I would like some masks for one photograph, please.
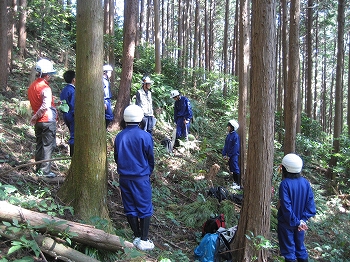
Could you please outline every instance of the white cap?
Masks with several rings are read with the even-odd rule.
[[[291,153],[286,155],[285,155],[282,161],[282,164],[286,169],[289,173],[300,173],[302,169],[303,165],[303,162],[301,158],[297,155],[293,153]]]
[[[103,71],[113,71],[113,70],[112,66],[107,64],[108,65],[104,65],[103,67]]]
[[[229,120],[229,124],[233,126],[234,127],[234,131],[237,131],[239,127],[239,125],[237,121],[233,119],[231,120]]]
[[[148,76],[144,78],[143,81],[144,84],[152,84],[153,83],[150,78],[150,76],[149,78]]]
[[[140,123],[142,120],[144,116],[144,112],[142,108],[140,106],[134,105],[129,105],[124,111],[124,121],[127,123]]]
[[[172,90],[171,92],[171,96],[170,94],[171,98],[173,98],[180,95],[179,91],[177,90]]]
[[[36,71],[41,73],[44,74],[52,74],[56,72],[56,71],[53,67],[53,63],[47,59],[40,59],[36,64],[36,68],[35,66]]]

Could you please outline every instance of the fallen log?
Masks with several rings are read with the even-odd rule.
[[[134,245],[120,237],[112,234],[107,233],[103,230],[97,229],[90,225],[78,223],[66,220],[29,210],[10,204],[5,201],[0,201],[0,220],[3,221],[12,222],[14,218],[20,222],[28,224],[31,226],[42,226],[44,227],[39,229],[39,232],[57,236],[59,232],[63,232],[68,228],[70,233],[73,233],[70,239],[73,241],[99,249],[113,251],[124,250],[124,248],[134,248]]]
[[[71,248],[57,242],[51,238],[39,234],[34,238],[42,252],[49,255],[57,260],[65,261],[68,262],[72,261],[79,262],[101,262],[93,258]],[[17,239],[20,237],[19,233],[15,234],[10,234],[6,233],[6,226],[0,226],[0,235],[11,240]],[[44,261],[47,261],[46,258],[43,257]]]

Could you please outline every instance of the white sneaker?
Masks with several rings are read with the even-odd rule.
[[[140,250],[144,251],[145,250],[151,250],[155,247],[152,241],[151,240],[147,240],[145,241],[140,239],[138,243],[137,242],[136,247]]]
[[[136,248],[138,243],[141,239],[140,237],[136,237],[135,239],[134,237],[133,243]]]

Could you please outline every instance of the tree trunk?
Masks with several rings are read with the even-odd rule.
[[[338,29],[337,48],[338,46],[337,55],[336,80],[335,87],[335,101],[334,122],[333,145],[333,154],[330,161],[329,166],[327,173],[327,177],[333,180],[335,178],[335,174],[333,171],[333,167],[337,166],[337,159],[336,155],[340,150],[340,143],[339,139],[342,131],[342,124],[343,102],[343,79],[344,57],[344,35],[345,13],[344,7],[345,5],[345,0],[338,0]]]
[[[154,16],[155,40],[155,72],[156,74],[160,74],[161,72],[161,45],[160,28],[159,11],[160,7],[159,0],[154,0]]]
[[[26,44],[27,34],[26,30],[27,12],[27,0],[20,0],[19,3],[19,16],[18,35],[18,42],[19,54],[19,58],[23,61],[26,55]]]
[[[319,52],[317,51],[315,54],[315,64],[314,83],[314,87],[313,106],[313,119],[319,121],[318,116],[318,73],[318,54]],[[315,27],[315,50],[320,50],[319,49],[319,42],[318,38],[319,34],[319,27],[318,14],[318,10],[316,10]]]
[[[234,239],[233,249],[238,251],[233,253],[235,262],[248,261],[267,261],[267,249],[256,250],[246,235],[252,233],[253,237],[262,236],[269,239],[271,204],[271,183],[273,171],[274,147],[274,121],[275,99],[275,54],[276,50],[275,45],[275,1],[268,0],[252,1],[252,25],[251,68],[250,119],[246,177],[244,187],[245,193],[239,221],[237,234]]]
[[[208,15],[209,11],[209,2],[207,1],[205,1],[204,20],[204,53],[205,58],[204,62],[205,66],[205,70],[210,71],[210,63],[209,44],[209,19]]]
[[[137,25],[138,9],[138,0],[124,0],[124,30],[123,53],[123,60],[122,62],[123,66],[122,68],[120,84],[118,92],[117,103],[114,109],[114,115],[115,117],[112,129],[118,129],[123,118],[123,114],[124,110],[130,103],[131,84],[133,72],[133,63],[135,52],[135,46]]]
[[[5,93],[6,89],[7,89],[8,71],[8,56],[7,52],[8,40],[7,35],[8,23],[8,19],[7,0],[3,0],[1,1],[0,2],[0,52],[0,66],[3,70],[0,70],[0,91],[4,93]]]
[[[36,227],[40,226],[40,232],[57,236],[62,232],[68,231],[72,235],[70,237],[73,241],[94,247],[98,249],[113,251],[123,250],[125,248],[134,248],[133,244],[124,240],[118,236],[111,234],[109,234],[104,231],[85,224],[77,223],[40,213],[36,212],[12,205],[5,201],[0,201],[0,220],[12,223],[14,218],[20,222],[28,224],[32,227]],[[50,223],[46,222],[50,220]]]
[[[285,99],[285,108],[284,112],[285,126],[284,153],[287,154],[295,151],[295,147],[296,139],[298,103],[299,91],[299,79],[300,81],[299,72],[299,31],[300,9],[300,0],[291,0],[290,21],[290,30],[289,53],[289,63],[288,80],[288,84],[286,88]]]
[[[246,154],[246,135],[247,125],[246,121],[247,117],[248,93],[249,81],[250,51],[250,37],[251,37],[249,28],[250,20],[249,22],[250,6],[249,1],[245,0],[240,0],[240,14],[239,37],[240,56],[239,67],[239,97],[238,116],[238,120],[240,127],[238,130],[240,137],[241,148],[239,164],[241,172],[241,179],[244,186],[245,174]]]
[[[306,41],[306,60],[307,58],[306,65],[306,74],[305,78],[306,82],[305,88],[306,92],[306,115],[310,118],[312,118],[313,101],[312,82],[312,74],[313,60],[312,56],[313,56],[313,22],[313,0],[308,0],[306,12],[307,14],[307,21],[306,28],[307,26]]]
[[[65,182],[60,189],[58,193],[63,201],[74,207],[77,216],[86,221],[96,216],[109,221],[109,214],[106,201],[107,193],[107,168],[106,145],[105,112],[103,100],[102,70],[103,62],[103,22],[103,10],[101,1],[87,0],[89,1],[78,0],[77,5],[77,53],[76,82],[75,131],[75,138],[74,153],[69,171]]]
[[[232,55],[232,75],[238,76],[239,74],[239,32],[239,17],[238,19],[239,13],[239,1],[236,1],[235,12],[235,19],[234,34],[233,38],[234,38],[233,50]]]
[[[216,19],[216,2],[212,0],[213,1],[209,1],[210,5],[209,22],[209,33],[208,31],[209,37],[209,71],[213,71],[214,69],[214,61],[215,63],[214,56],[214,43],[215,33],[214,26],[214,22]]]
[[[182,0],[178,0],[178,39],[177,43],[178,47],[178,56],[177,54],[178,62],[178,67],[181,68],[183,67],[182,60],[183,62],[182,56],[183,58],[183,40],[182,42],[183,36],[183,5]]]
[[[230,17],[229,13],[230,13],[229,5],[230,1],[228,0],[226,0],[225,5],[225,21],[224,30],[223,49],[223,70],[225,79],[224,84],[223,92],[223,96],[227,96],[227,75],[229,70],[228,69],[228,55],[229,57],[228,49],[228,45],[229,41],[228,32]]]

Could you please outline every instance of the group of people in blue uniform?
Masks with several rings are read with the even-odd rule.
[[[150,223],[153,212],[152,197],[152,188],[150,178],[154,168],[153,131],[156,121],[153,111],[151,88],[152,82],[149,77],[143,77],[141,89],[136,92],[136,105],[129,105],[124,111],[125,128],[116,136],[114,143],[114,157],[117,167],[124,211],[128,222],[134,234],[133,244],[140,250],[150,250],[154,248],[154,244],[148,237]],[[307,221],[316,214],[313,192],[309,182],[301,174],[303,163],[300,157],[295,154],[288,154],[283,158],[281,167],[282,179],[279,190],[278,225],[278,237],[281,255],[285,257],[285,262],[308,262],[308,255],[304,243],[305,232],[308,228]],[[239,161],[240,149],[240,138],[237,132],[239,125],[237,121],[233,119],[227,122],[227,134],[221,156],[226,160],[234,181],[233,189],[242,189]],[[181,95],[178,90],[173,90],[169,96],[175,100],[174,107],[174,121],[176,125],[176,139],[187,138],[193,116],[190,100],[186,97]],[[69,111],[63,114],[63,118],[70,132],[69,144],[71,157],[74,151],[74,111],[75,71],[66,71],[63,77],[67,83],[61,94],[60,99],[65,100],[69,107]],[[103,82],[106,118],[106,128],[113,119],[113,112],[111,106],[111,95],[109,81],[113,68],[106,64],[103,68]]]

